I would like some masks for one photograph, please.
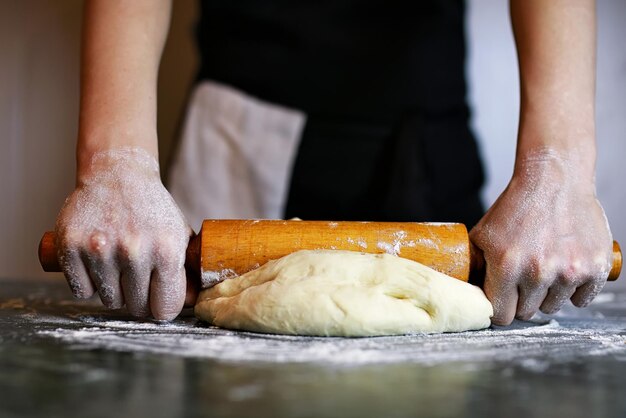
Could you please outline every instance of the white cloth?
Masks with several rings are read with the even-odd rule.
[[[302,112],[267,103],[247,95],[230,87],[209,81],[204,81],[195,87],[187,113],[182,138],[170,172],[168,188],[193,228],[198,231],[203,219],[227,218],[231,219],[250,218],[276,219],[282,217],[287,197],[292,167],[306,118]]]

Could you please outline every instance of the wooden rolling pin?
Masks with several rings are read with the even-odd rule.
[[[186,265],[200,281],[202,288],[209,287],[221,280],[239,275],[256,268],[270,260],[279,258],[298,250],[307,249],[320,249],[347,250],[371,253],[389,253],[419,262],[448,275],[467,282],[471,272],[481,271],[484,266],[483,254],[471,245],[466,227],[462,224],[446,223],[339,222],[283,220],[205,220],[199,234],[191,239],[186,253]],[[45,272],[59,272],[54,232],[45,232],[39,247],[39,259]],[[616,280],[621,272],[622,256],[618,242],[613,242],[613,266],[608,280]]]

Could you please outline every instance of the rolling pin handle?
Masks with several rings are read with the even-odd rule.
[[[62,271],[58,261],[56,246],[56,234],[52,231],[47,231],[43,235],[39,244],[38,253],[39,259],[42,267],[45,272],[58,272]]]
[[[201,235],[197,234],[192,236],[189,241],[188,246],[186,251],[186,255],[185,266],[187,270],[199,276],[201,272],[201,267],[200,263],[201,259]]]
[[[197,297],[201,289],[201,283],[200,279],[201,275],[201,235],[199,234],[191,237],[186,251],[185,267],[187,279],[187,285],[185,303],[185,307],[193,307]]]
[[[613,261],[612,268],[609,274],[608,280],[613,281],[617,280],[620,275],[622,267],[623,258],[619,243],[617,241],[613,241]]]
[[[485,262],[483,253],[481,249],[476,246],[470,241],[470,272],[479,271],[483,271],[485,268]]]

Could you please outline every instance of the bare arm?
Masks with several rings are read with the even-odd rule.
[[[143,148],[156,158],[158,151],[156,124],[156,94],[159,62],[168,31],[172,5],[171,0],[90,0],[85,3],[81,73],[81,96],[79,138],[77,152],[79,171],[88,164],[93,153],[123,146],[133,146]]]
[[[515,318],[528,319],[539,309],[547,313],[556,312],[569,298],[576,306],[585,306],[600,292],[607,278],[611,263],[611,235],[604,212],[595,195],[595,123],[594,119],[595,81],[595,2],[591,0],[511,0],[511,16],[518,53],[520,72],[521,107],[515,168],[511,181],[506,189],[471,233],[472,241],[484,251],[487,267],[484,290],[494,306],[494,324],[508,324]]]
[[[595,0],[510,0],[511,18],[517,46],[521,81],[521,109],[518,142],[517,159],[522,160],[528,155],[547,148],[565,158],[577,161],[580,165],[581,177],[588,181],[593,182],[595,158],[595,48],[596,41]]]

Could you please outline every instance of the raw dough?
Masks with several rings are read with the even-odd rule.
[[[489,326],[493,308],[480,288],[447,276],[416,262],[387,254],[369,254],[347,251],[317,250],[295,252],[236,278],[230,279],[200,293],[195,309],[196,317],[215,325],[226,328],[267,333],[322,336],[371,336],[403,334],[421,332],[452,332],[481,329]]]

